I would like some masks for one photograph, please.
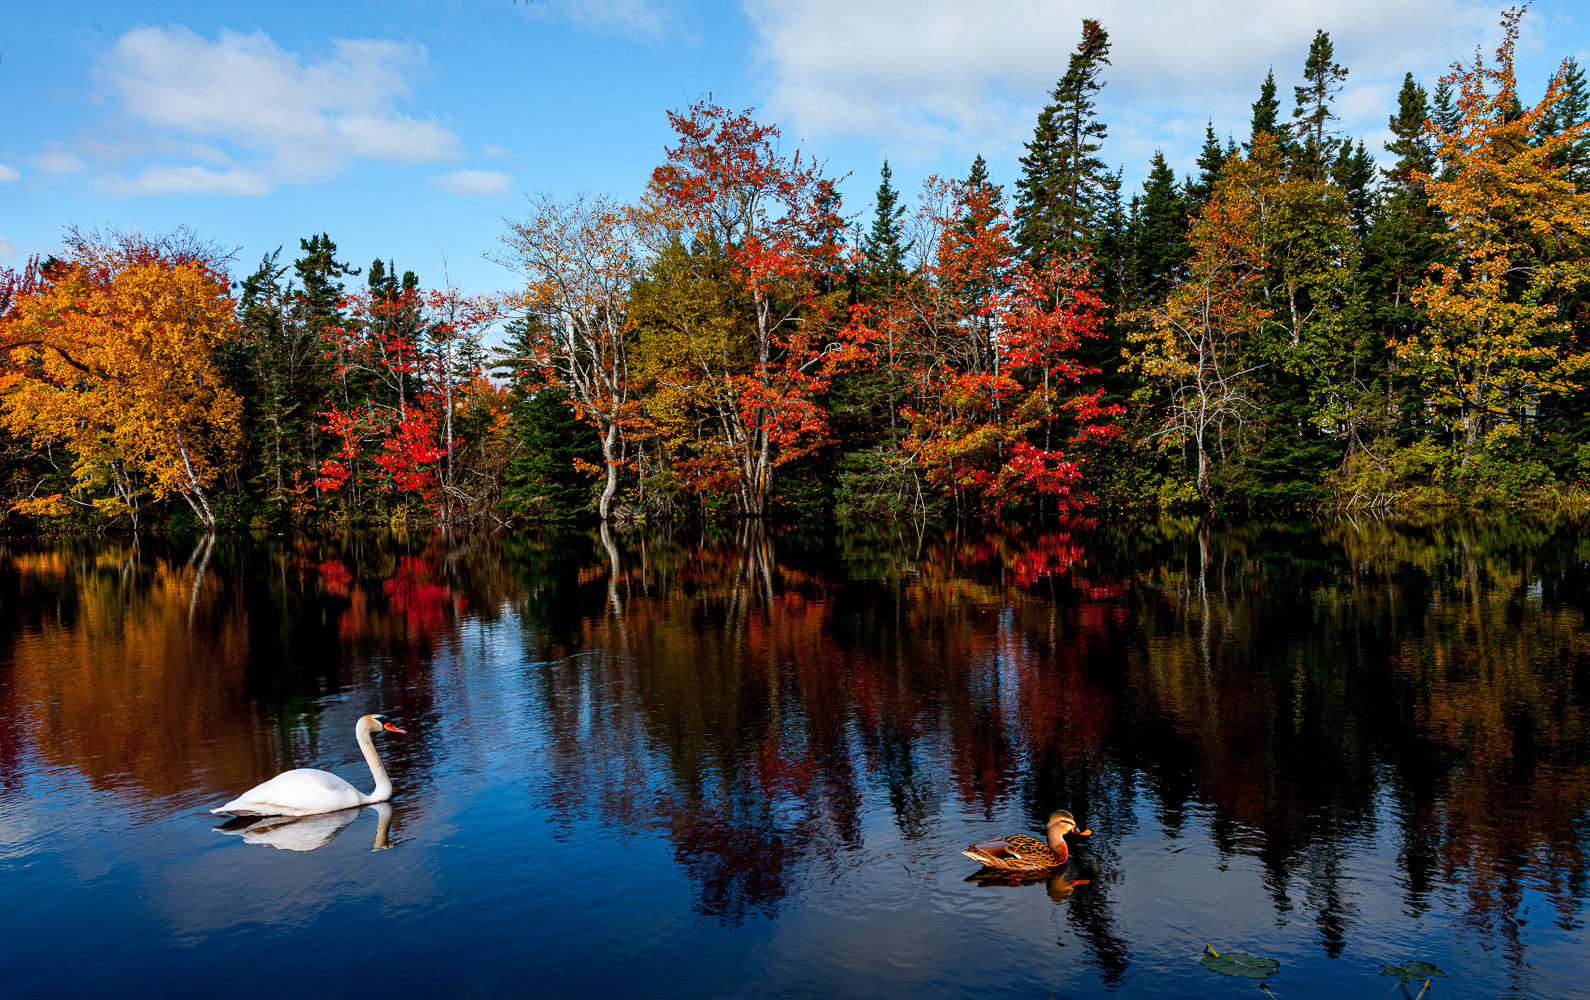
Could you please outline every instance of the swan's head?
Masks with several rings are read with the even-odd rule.
[[[364,717],[361,721],[365,728],[372,732],[378,731],[382,729],[401,734],[407,731],[390,722],[387,716],[383,714],[372,714]]]

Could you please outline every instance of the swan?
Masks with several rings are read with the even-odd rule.
[[[385,715],[372,714],[361,717],[356,724],[356,737],[376,783],[374,791],[366,795],[340,777],[324,770],[303,768],[286,771],[244,793],[231,801],[210,811],[215,814],[229,813],[240,816],[307,816],[383,802],[391,798],[392,785],[371,740],[371,734],[381,730],[402,733],[406,731],[390,723]]]

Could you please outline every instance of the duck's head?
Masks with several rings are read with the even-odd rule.
[[[407,731],[393,724],[384,714],[373,714],[365,716],[360,720],[363,727],[370,732],[384,730],[402,734]]]
[[[1077,832],[1079,836],[1091,836],[1091,829],[1076,831],[1078,825],[1072,813],[1066,810],[1055,810],[1050,816],[1046,824],[1046,832],[1054,833],[1061,835],[1072,832]]]

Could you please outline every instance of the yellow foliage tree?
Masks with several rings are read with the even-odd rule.
[[[69,493],[30,497],[16,506],[32,513],[59,513],[70,503],[95,507],[110,516],[125,514],[137,525],[140,496],[183,496],[205,527],[216,523],[208,492],[221,468],[241,443],[241,402],[224,384],[214,361],[218,349],[238,335],[238,325],[225,278],[199,261],[175,262],[149,254],[113,268],[100,263],[51,266],[36,289],[16,300],[0,329],[0,348],[9,354],[9,365],[0,374],[0,419],[11,432],[50,452],[63,447],[72,457],[73,488]]]
[[[1140,403],[1163,398],[1164,420],[1152,436],[1165,448],[1191,442],[1197,457],[1197,490],[1207,500],[1214,500],[1213,453],[1240,445],[1242,427],[1258,414],[1254,373],[1262,365],[1251,362],[1251,342],[1274,312],[1263,303],[1263,285],[1269,263],[1267,223],[1276,212],[1283,188],[1274,137],[1263,132],[1256,137],[1251,158],[1230,157],[1210,198],[1189,234],[1190,255],[1185,276],[1179,280],[1160,305],[1137,314],[1138,328],[1128,336],[1138,349],[1128,354],[1128,364],[1141,373],[1146,387],[1137,393]]]
[[[1555,134],[1551,124],[1565,93],[1566,64],[1554,75],[1542,101],[1527,109],[1519,104],[1512,58],[1522,11],[1514,8],[1503,15],[1504,38],[1490,67],[1477,55],[1469,67],[1456,63],[1444,82],[1458,87],[1457,117],[1450,127],[1432,123],[1440,158],[1450,168],[1445,177],[1422,176],[1432,204],[1449,222],[1439,237],[1446,249],[1445,258],[1413,295],[1429,317],[1429,328],[1396,348],[1424,375],[1432,405],[1445,414],[1461,441],[1464,467],[1482,439],[1517,427],[1537,411],[1543,394],[1573,392],[1581,372],[1590,367],[1590,351],[1574,350],[1570,320],[1560,312],[1557,298],[1590,281],[1590,193],[1576,191],[1568,172],[1569,152],[1590,133],[1590,123],[1578,122]]]

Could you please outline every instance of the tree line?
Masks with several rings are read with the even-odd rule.
[[[930,178],[907,206],[885,161],[869,215],[848,215],[826,166],[782,147],[776,127],[706,100],[668,114],[675,137],[639,199],[535,197],[492,255],[524,279],[513,292],[486,297],[428,288],[389,261],[352,268],[326,233],[304,238],[290,264],[276,252],[234,283],[229,255],[187,229],[163,236],[69,229],[62,254],[0,275],[0,482],[12,524],[78,526],[190,519],[204,526],[352,523],[491,525],[577,518],[1003,516],[1069,513],[1086,507],[1249,510],[1449,503],[1584,501],[1590,469],[1590,95],[1581,67],[1566,59],[1533,104],[1520,95],[1512,60],[1521,11],[1507,11],[1495,55],[1458,63],[1430,89],[1406,75],[1381,158],[1339,128],[1335,101],[1348,76],[1326,31],[1315,33],[1287,111],[1272,69],[1261,86],[1242,142],[1208,125],[1195,175],[1179,179],[1158,151],[1136,193],[1102,157],[1109,132],[1096,111],[1111,52],[1106,27],[1085,19],[1079,43],[1038,118],[1010,194],[978,156],[963,179]]]

